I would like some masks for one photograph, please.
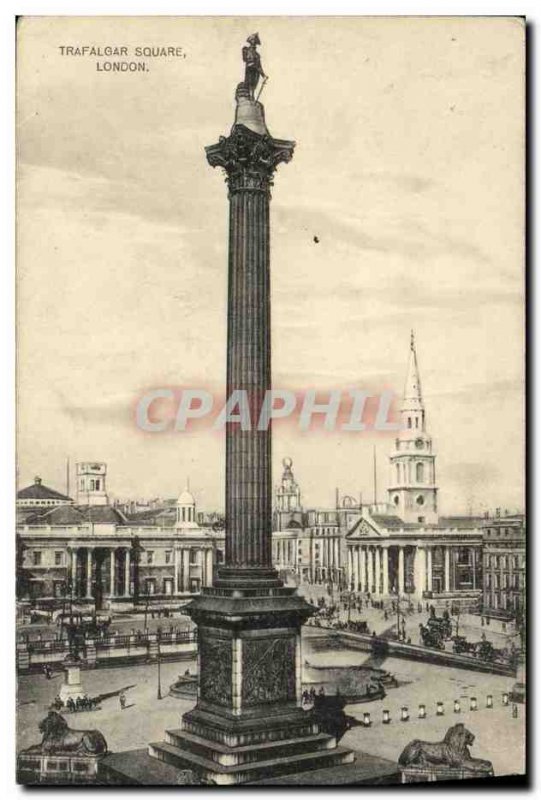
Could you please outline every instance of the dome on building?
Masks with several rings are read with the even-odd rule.
[[[189,489],[189,483],[179,496],[176,505],[176,528],[198,528],[196,520],[196,503],[194,498]]]
[[[193,496],[186,487],[180,495],[177,501],[177,505],[194,505],[195,501]]]

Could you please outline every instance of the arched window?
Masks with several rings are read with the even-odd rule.
[[[100,488],[100,482],[101,481],[97,480],[95,482],[95,489],[97,492]]]
[[[90,481],[90,489],[92,492],[95,488],[95,482],[92,478]]]
[[[408,428],[412,429],[412,421],[411,417],[408,417]]]
[[[397,483],[401,482],[400,481],[400,465],[398,462],[396,465],[396,475]]]
[[[424,465],[421,461],[416,464],[416,480],[419,484],[420,483],[424,482],[425,478],[424,477]]]

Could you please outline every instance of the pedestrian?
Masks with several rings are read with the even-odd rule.
[[[121,692],[119,696],[119,700],[121,711],[125,710],[126,704],[126,697],[124,693],[125,692]]]

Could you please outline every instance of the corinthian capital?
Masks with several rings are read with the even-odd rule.
[[[262,190],[268,189],[272,181],[273,174],[278,164],[282,162],[286,163],[292,159],[295,142],[275,139],[267,134],[257,134],[241,124],[237,124],[233,128],[229,137],[220,136],[218,143],[205,148],[208,162],[213,167],[222,167],[226,172],[229,185],[231,191],[243,189]]]

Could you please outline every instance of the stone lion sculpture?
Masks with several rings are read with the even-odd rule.
[[[76,753],[80,755],[99,755],[107,753],[107,743],[101,732],[97,730],[72,730],[64,718],[58,712],[50,711],[47,716],[40,722],[39,729],[43,736],[41,744],[35,748],[44,753]]]
[[[475,737],[462,723],[458,723],[448,729],[442,742],[432,743],[415,739],[407,745],[397,761],[403,767],[435,768],[439,767],[460,769],[479,776],[493,776],[493,767],[491,761],[472,758],[469,751],[469,746],[473,745]]]

